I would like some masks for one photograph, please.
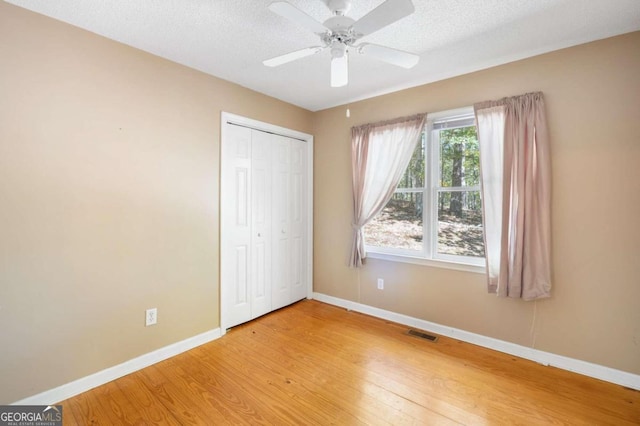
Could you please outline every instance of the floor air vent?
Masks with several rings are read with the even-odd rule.
[[[420,331],[409,329],[407,333],[409,335],[421,338],[432,342],[436,342],[438,338],[439,337],[429,334]]]

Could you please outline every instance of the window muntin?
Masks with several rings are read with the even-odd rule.
[[[392,198],[381,212],[364,228],[366,247],[368,252],[394,254],[475,265],[484,265],[484,244],[482,230],[482,216],[479,181],[479,155],[475,124],[472,107],[429,115],[427,126],[407,168]]]

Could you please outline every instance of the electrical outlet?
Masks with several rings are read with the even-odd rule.
[[[150,308],[152,309],[147,309],[146,312],[145,326],[149,326],[154,325],[157,323],[157,308]]]
[[[383,290],[384,288],[384,279],[380,278],[378,278],[377,281],[377,287],[379,290]]]

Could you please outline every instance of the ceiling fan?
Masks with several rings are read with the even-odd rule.
[[[385,27],[413,13],[415,9],[411,0],[387,0],[361,18],[356,21],[346,15],[351,8],[351,0],[322,0],[332,12],[333,16],[321,23],[286,1],[277,1],[270,4],[269,9],[273,12],[291,21],[316,33],[320,38],[322,45],[309,47],[262,61],[265,66],[275,67],[299,59],[316,54],[326,49],[330,49],[331,55],[331,87],[340,87],[348,84],[348,57],[350,52],[368,55],[379,60],[408,69],[416,65],[419,60],[419,56],[411,53],[375,44],[367,43],[354,44],[361,38]]]

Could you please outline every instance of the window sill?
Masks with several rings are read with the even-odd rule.
[[[426,259],[426,258],[411,256],[404,254],[394,254],[371,251],[367,250],[366,258],[383,260],[395,262],[407,263],[435,267],[463,271],[484,274],[486,273],[486,267],[477,265],[441,260]]]

